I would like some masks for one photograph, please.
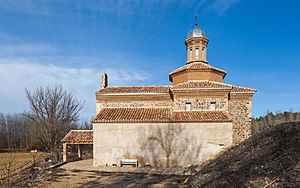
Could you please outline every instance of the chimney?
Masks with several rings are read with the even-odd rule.
[[[101,89],[103,89],[107,87],[108,85],[108,75],[105,73],[103,73],[102,76],[102,85]]]

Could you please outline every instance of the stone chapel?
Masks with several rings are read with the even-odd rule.
[[[108,86],[107,75],[103,74],[102,83],[102,88],[96,92],[96,113],[93,123],[93,148],[94,166],[101,165],[119,165],[123,159],[137,160],[140,165],[161,166],[186,166],[198,164],[211,158],[229,146],[240,143],[251,136],[252,104],[252,97],[257,90],[225,83],[224,79],[227,74],[224,70],[213,66],[207,62],[207,46],[209,41],[205,32],[198,27],[196,22],[194,28],[187,35],[185,40],[187,59],[183,65],[169,73],[170,85],[146,86]]]

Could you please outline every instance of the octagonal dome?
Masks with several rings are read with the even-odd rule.
[[[191,39],[189,38],[200,37],[208,39],[204,31],[198,28],[194,28],[193,30],[189,32],[186,38],[186,40]]]

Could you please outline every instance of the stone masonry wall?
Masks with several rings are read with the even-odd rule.
[[[177,111],[182,111],[186,110],[186,102],[191,102],[192,109],[190,110],[212,110],[210,107],[212,102],[215,103],[215,110],[227,110],[227,105],[228,107],[227,100],[228,99],[222,98],[187,98],[189,99],[183,98],[178,98],[174,100],[174,104],[173,109]]]
[[[229,113],[231,117],[233,125],[233,143],[237,144],[250,137],[251,135],[251,119],[252,103],[251,101],[241,100],[229,100],[228,106],[229,110]]]
[[[96,114],[98,114],[102,108],[126,108],[133,107],[150,108],[162,108],[171,107],[171,102],[161,101],[136,101],[132,102],[122,102],[104,103],[96,103]]]

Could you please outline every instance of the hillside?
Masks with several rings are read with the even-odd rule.
[[[210,162],[195,175],[190,177],[190,178],[187,182],[188,187],[265,187],[300,187],[300,122],[290,122],[281,124],[275,126],[269,130],[259,133],[249,139],[225,152],[216,159]]]
[[[280,124],[286,122],[293,122],[300,121],[300,112],[290,112],[284,111],[286,112],[276,112],[278,113],[268,112],[265,116],[261,116],[257,118],[253,118],[252,125],[252,132],[256,133],[259,132],[263,131],[278,124]]]

